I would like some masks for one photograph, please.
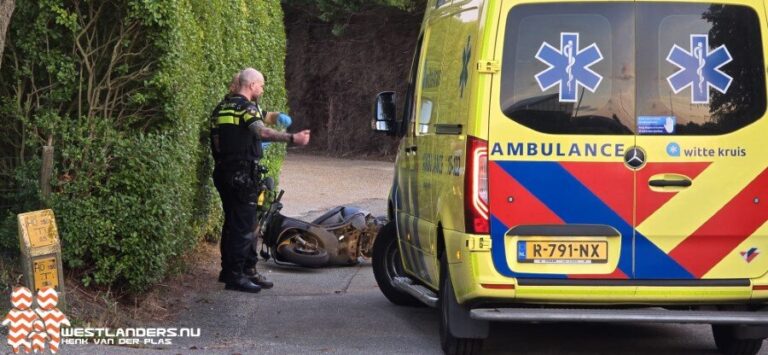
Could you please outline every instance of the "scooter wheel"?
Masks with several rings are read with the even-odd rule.
[[[297,250],[297,246],[294,244],[285,244],[278,247],[277,251],[284,260],[301,266],[310,267],[321,267],[327,265],[330,258],[326,250],[319,250],[315,253],[310,254]]]

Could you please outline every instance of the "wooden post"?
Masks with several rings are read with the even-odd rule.
[[[56,289],[59,294],[59,308],[63,310],[66,306],[60,243],[54,214],[51,209],[24,213],[18,215],[19,236],[23,267],[27,287],[35,293],[44,287],[51,287]]]

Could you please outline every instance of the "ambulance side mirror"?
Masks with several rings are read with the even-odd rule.
[[[396,120],[395,113],[396,109],[395,98],[395,92],[387,91],[386,92],[382,92],[377,95],[374,110],[374,116],[372,122],[372,129],[376,132],[383,132],[389,135],[396,135]]]

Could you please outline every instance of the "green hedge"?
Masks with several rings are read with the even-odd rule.
[[[4,201],[12,201],[12,208],[3,212],[5,218],[0,236],[0,248],[11,249],[17,245],[14,214],[31,208],[52,207],[57,215],[66,265],[82,275],[83,282],[134,292],[142,291],[165,276],[170,261],[193,248],[205,235],[218,235],[221,223],[220,203],[210,178],[212,167],[208,145],[208,114],[222,96],[233,73],[248,65],[263,71],[268,82],[263,106],[271,110],[287,110],[284,83],[285,38],[281,8],[278,0],[152,0],[103,1],[18,0],[2,65],[0,88],[0,115],[11,129],[0,132],[0,156],[14,157],[13,164],[0,166],[0,173],[15,179],[15,194],[4,196]],[[38,180],[41,146],[51,139],[56,150],[52,197],[40,202]],[[268,151],[274,174],[278,172],[285,146],[279,143]]]

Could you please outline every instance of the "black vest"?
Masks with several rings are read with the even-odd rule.
[[[252,161],[258,160],[262,157],[262,153],[260,137],[249,129],[250,125],[259,120],[263,121],[262,113],[257,104],[249,101],[241,95],[228,95],[214,110],[211,117],[211,145],[214,158],[217,163],[223,162]],[[216,140],[218,140],[218,151],[216,147]]]

